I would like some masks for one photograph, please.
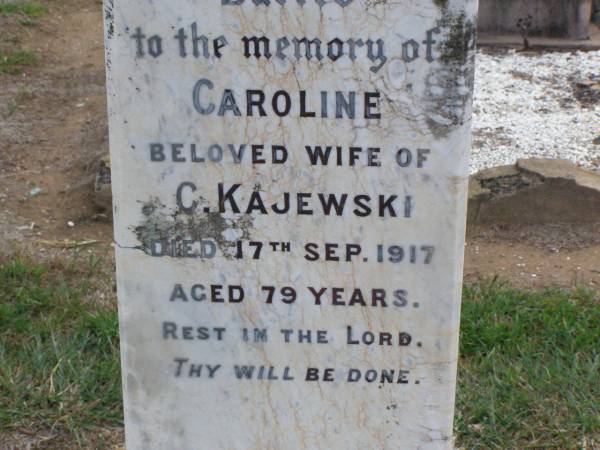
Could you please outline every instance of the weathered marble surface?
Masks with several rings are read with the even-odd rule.
[[[109,112],[127,449],[451,449],[459,322],[473,62],[472,58],[475,0],[400,0],[396,2],[355,0],[347,5],[309,0],[301,7],[296,1],[223,5],[217,0],[167,0],[114,2],[105,0]],[[242,36],[264,36],[271,38],[319,38],[324,44],[334,39],[383,40],[386,60],[369,60],[365,45],[357,47],[355,61],[345,55],[334,61],[325,55],[321,61],[293,58],[293,43],[281,51],[287,58],[244,58]],[[342,216],[324,215],[317,194],[371,195],[375,212],[378,195],[396,195],[394,216],[357,216],[350,198]],[[364,153],[354,166],[312,166],[307,158],[306,145],[378,147],[381,167],[368,167]],[[153,257],[148,247],[160,238],[210,241],[217,250],[215,258]],[[357,101],[356,118],[334,118],[334,92],[356,91],[357,100],[366,92],[380,92],[375,109],[381,118],[364,119],[364,103]],[[361,254],[345,261],[307,261],[305,243],[323,243],[360,244]],[[242,286],[245,296],[241,303],[194,301],[189,291],[193,284]],[[367,296],[374,288],[387,291],[386,307],[357,305],[332,305],[332,288],[361,289]],[[356,334],[365,331],[411,335],[410,345],[349,345],[347,326]],[[394,370],[407,383],[347,382],[351,370]],[[151,161],[150,143],[169,144],[182,142],[188,162]],[[279,380],[237,380],[234,365],[272,366]],[[266,117],[246,116],[245,90],[264,89]],[[320,91],[329,92],[328,117],[299,117],[299,94],[306,90],[310,111],[320,112]],[[214,143],[224,148],[223,162],[189,162],[189,147],[193,142],[201,155]],[[153,57],[144,39],[144,56],[137,55],[136,31],[162,37],[162,55]],[[377,246],[401,245],[406,253],[402,263],[377,262]],[[276,90],[289,92],[293,105],[288,115],[278,118],[269,102]],[[193,56],[191,23],[196,22],[198,34],[209,36],[210,59]],[[298,293],[295,303],[285,304],[278,292],[270,305],[261,286],[294,287]],[[225,212],[219,213],[218,183],[228,188],[241,183],[233,197],[242,210],[238,214],[230,201],[224,202]],[[284,342],[280,329],[313,330],[313,343]],[[218,116],[223,89],[231,89],[239,103],[240,117],[231,110]],[[268,342],[243,342],[241,329],[267,329]],[[311,193],[312,215],[297,215],[296,193]],[[285,164],[269,163],[270,145],[285,145],[289,156]],[[210,327],[210,340],[184,339],[185,327]],[[268,211],[243,214],[254,191],[258,191]],[[291,212],[276,215],[269,205],[282,202],[284,192],[292,193]],[[226,145],[248,144],[242,163],[234,163]],[[250,145],[265,145],[266,164],[252,164]],[[413,163],[402,168],[395,159],[399,148],[412,149]],[[175,35],[182,26],[187,36],[186,58],[181,56]],[[325,300],[318,306],[308,288],[328,288]],[[249,241],[266,243],[259,260],[253,260]],[[272,251],[268,242],[290,242],[290,253]],[[308,367],[319,368],[321,382],[305,381]],[[213,38],[225,37],[220,59],[214,56]],[[394,305],[393,292],[403,290],[407,306]],[[316,329],[326,331],[328,343],[314,343]],[[193,90],[200,78],[213,83],[200,85],[195,108]],[[189,376],[190,363],[203,366],[199,376]],[[244,258],[235,258],[237,240],[243,242]],[[422,246],[436,247],[429,264]],[[322,381],[324,369],[332,368],[333,381]],[[416,263],[410,263],[410,245],[417,246]],[[422,153],[422,167],[417,167],[417,148],[430,150]],[[197,109],[210,109],[210,101],[216,105],[212,114],[202,115]],[[207,366],[221,365],[210,379]],[[179,283],[187,293],[187,303],[175,286]],[[281,380],[285,367],[293,380]],[[215,328],[224,328],[221,341]]]

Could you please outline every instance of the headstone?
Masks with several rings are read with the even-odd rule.
[[[475,0],[135,0],[116,2],[105,0],[105,14],[111,159],[127,449],[451,449],[456,373],[473,78]]]

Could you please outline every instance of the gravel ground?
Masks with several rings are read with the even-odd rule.
[[[477,62],[474,103],[473,145],[470,169],[474,172],[489,167],[514,163],[518,158],[539,157],[567,159],[578,165],[594,170],[600,170],[600,51],[590,52],[551,52],[540,54],[529,54],[512,51],[492,54],[481,50],[477,56]]]

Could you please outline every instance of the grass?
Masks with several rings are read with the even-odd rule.
[[[34,53],[20,50],[4,51],[0,49],[0,73],[17,74],[21,72],[24,67],[33,66],[38,62],[38,56]]]
[[[22,27],[34,27],[38,25],[37,19],[43,16],[48,12],[48,8],[43,4],[35,2],[12,2],[4,3],[0,2],[0,16],[14,15]],[[21,73],[25,67],[33,66],[39,61],[38,54],[18,49],[7,50],[0,47],[0,74],[9,74],[13,75]],[[20,36],[8,34],[2,37],[2,41],[10,43],[17,44],[20,40]]]
[[[122,419],[117,317],[114,307],[104,306],[86,300],[93,291],[89,274],[82,273],[80,268],[73,267],[40,265],[21,260],[0,264],[0,430],[50,430],[53,434],[68,435],[73,442],[80,440],[82,430],[92,426],[107,426],[121,423]]]
[[[590,448],[592,440],[600,447],[600,303],[595,293],[588,291],[563,291],[523,292],[503,287],[492,286],[487,288],[467,287],[464,293],[461,330],[461,362],[459,369],[456,428],[459,441],[467,449],[569,449]]]
[[[17,104],[13,102],[8,102],[6,106],[6,111],[3,115],[2,113],[2,118],[6,119],[14,115],[18,108]]]
[[[22,19],[18,22],[23,26],[28,27],[35,27],[39,25],[39,22],[35,20],[28,17]]]
[[[598,448],[600,424],[600,304],[592,291],[563,291],[525,292],[493,285],[486,287],[471,286],[465,288],[462,313],[461,354],[457,400],[456,431],[459,446],[466,449],[561,449]],[[26,258],[0,263],[0,430],[47,430],[62,437],[61,443],[53,446],[46,443],[44,448],[101,448],[97,440],[92,447],[84,440],[85,430],[120,425],[122,420],[121,395],[118,353],[118,324],[113,301],[106,304],[97,303],[93,280],[97,277],[98,263],[82,264],[33,263]]]
[[[0,4],[0,15],[20,14],[26,16],[31,19],[40,17],[47,13],[47,7],[42,4],[34,2],[20,3],[12,2],[10,3],[6,3]]]

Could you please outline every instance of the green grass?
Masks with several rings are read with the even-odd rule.
[[[33,19],[27,17],[22,19],[18,22],[22,25],[26,27],[35,27],[39,25],[39,22]]]
[[[18,105],[17,104],[13,102],[9,102],[6,106],[6,112],[1,116],[5,119],[6,119],[12,116],[17,111],[18,107]]]
[[[599,444],[600,415],[600,303],[592,291],[563,291],[525,292],[493,285],[485,288],[474,286],[465,288],[462,313],[461,344],[456,423],[457,444],[466,449],[578,449]],[[51,448],[99,448],[97,443],[89,447],[81,437],[86,430],[121,424],[122,418],[118,347],[118,324],[113,300],[106,305],[96,303],[94,282],[97,265],[48,263],[41,266],[21,258],[0,264],[0,430],[49,430],[62,436],[61,444]]]
[[[38,61],[38,57],[35,53],[19,50],[15,50],[7,52],[0,49],[0,73],[19,74],[23,68],[35,65]]]
[[[82,430],[88,427],[120,424],[122,419],[120,373],[118,354],[118,324],[114,308],[98,305],[84,299],[93,291],[88,274],[77,272],[74,267],[51,267],[18,260],[0,265],[0,430],[50,430],[54,433],[70,436],[76,443]]]
[[[593,439],[600,446],[600,304],[594,293],[587,291],[551,291],[527,293],[494,286],[485,289],[473,287],[465,289],[462,313],[461,336],[461,362],[459,369],[456,428],[459,441],[466,449],[577,449],[582,448]]]
[[[0,4],[0,15],[18,14],[26,16],[30,18],[38,18],[42,16],[48,12],[47,7],[42,4],[34,2],[30,3],[15,3],[10,3]]]

